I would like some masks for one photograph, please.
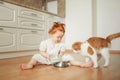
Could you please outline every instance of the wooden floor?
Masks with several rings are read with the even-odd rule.
[[[66,68],[58,68],[51,66],[43,65],[39,65],[34,68],[35,69],[21,71],[19,68],[19,64],[22,63],[28,62],[31,57],[32,56],[23,57],[8,59],[1,59],[0,62],[0,80],[120,80],[120,54],[111,54],[111,65],[109,67],[105,68],[104,69],[101,65],[103,61],[101,60],[99,64],[100,64],[100,67],[96,69],[90,68],[83,68],[72,66],[70,66]]]

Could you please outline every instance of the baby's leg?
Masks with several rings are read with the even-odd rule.
[[[82,63],[84,64],[80,67],[92,67],[93,65],[93,61],[88,61],[90,62]]]
[[[93,62],[91,61],[85,62],[81,62],[77,60],[74,59],[73,56],[66,54],[64,56],[63,54],[62,60],[65,61],[70,61],[70,64],[74,66],[87,67],[92,67],[93,66]]]
[[[92,67],[93,66],[93,62],[92,61],[86,62],[74,61],[70,61],[71,65],[83,67],[84,67],[88,68],[86,67]]]
[[[36,60],[32,58],[27,64],[21,64],[20,67],[22,70],[30,69],[34,67],[33,66],[37,64],[37,60]]]

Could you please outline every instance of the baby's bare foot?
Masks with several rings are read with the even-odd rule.
[[[31,65],[21,64],[19,65],[21,66],[19,66],[21,70],[25,70],[30,69],[33,67]]]
[[[93,62],[91,61],[86,63],[85,63],[81,65],[81,67],[88,68],[88,67],[92,67],[93,66]]]

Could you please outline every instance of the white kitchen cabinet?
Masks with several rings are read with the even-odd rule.
[[[39,49],[39,46],[40,42],[46,38],[46,34],[45,30],[46,32],[45,23],[45,19],[44,19],[45,17],[43,13],[33,10],[21,7],[19,7],[18,12],[18,29],[19,27],[18,32],[18,39],[17,37],[18,41],[17,39],[18,43],[18,50],[28,50]]]
[[[12,51],[16,51],[16,46],[17,48],[16,44],[17,40],[16,39],[17,33],[16,29],[12,28],[8,28],[0,27],[0,52]]]
[[[48,33],[49,28],[53,25],[53,22],[58,22],[56,21],[63,22],[64,22],[63,18],[58,17],[53,15],[38,11],[26,8],[12,4],[5,2],[0,1],[0,52],[17,51],[27,50],[31,50],[38,49],[41,41],[46,39],[49,36]]]
[[[18,26],[17,25],[17,13],[18,15],[17,11],[17,7],[18,6],[14,5],[4,2],[1,1],[0,4],[0,26],[14,27]]]
[[[44,31],[30,30],[26,30],[28,29],[24,30],[26,29],[18,29],[18,39],[17,37],[18,41],[18,50],[28,50],[35,49],[39,49],[39,45],[41,41],[45,39],[45,35],[46,36]]]

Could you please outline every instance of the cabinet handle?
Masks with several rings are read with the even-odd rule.
[[[0,4],[4,4],[3,0],[0,0]]]
[[[32,31],[34,30],[30,31],[33,33],[37,33],[37,31]]]
[[[32,16],[37,17],[37,14],[33,13],[31,13]]]
[[[0,28],[0,30],[4,30],[4,28]]]
[[[31,24],[31,26],[39,26],[36,24]]]

